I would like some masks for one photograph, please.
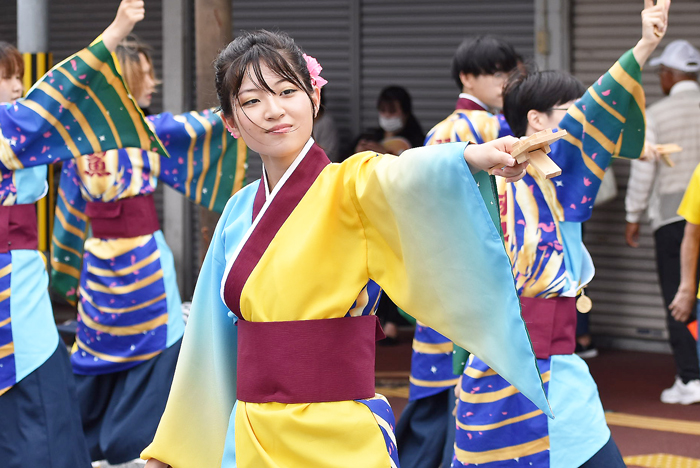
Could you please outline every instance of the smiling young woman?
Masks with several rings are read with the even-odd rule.
[[[509,156],[513,137],[481,145],[462,143],[407,150],[400,158],[365,151],[333,165],[310,136],[323,82],[318,65],[285,34],[260,31],[242,34],[222,51],[215,63],[217,89],[224,120],[233,134],[243,136],[250,148],[261,154],[264,165],[263,179],[249,184],[230,200],[216,229],[199,278],[168,404],[153,443],[142,454],[150,466],[203,467],[379,467],[397,466],[393,413],[385,398],[374,393],[374,340],[382,336],[374,311],[383,289],[401,308],[480,355],[547,413],[548,407],[522,319],[506,253],[472,174],[497,165],[496,173],[514,181],[522,177],[525,169]]]

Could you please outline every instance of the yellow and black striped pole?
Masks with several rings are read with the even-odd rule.
[[[48,166],[48,195],[37,202],[38,236],[38,242],[39,250],[44,252],[49,250],[52,232],[57,189],[54,176],[54,172],[57,168],[53,166]],[[29,90],[33,84],[47,72],[52,67],[52,54],[45,52],[40,52],[36,53],[22,53],[25,67],[23,81],[25,92]]]

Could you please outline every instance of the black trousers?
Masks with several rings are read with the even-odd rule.
[[[686,324],[675,320],[668,308],[674,297],[680,284],[680,248],[685,226],[685,220],[663,226],[654,232],[657,267],[658,274],[667,315],[667,323],[669,334],[670,344],[672,348],[677,370],[677,375],[686,383],[691,380],[700,379],[700,372],[696,342],[688,329]],[[695,320],[692,316],[689,321]]]
[[[452,412],[455,406],[454,387],[450,388],[432,396],[409,402],[402,413],[396,428],[396,435],[399,458],[401,468],[449,468],[452,462],[455,439],[456,423]]]

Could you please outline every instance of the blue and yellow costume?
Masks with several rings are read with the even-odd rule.
[[[155,219],[153,229],[131,232],[127,224],[140,220],[120,220],[125,226],[110,230],[96,229],[101,217],[115,211],[117,221],[128,212],[149,207],[148,216],[156,218],[151,196],[159,180],[179,191],[192,201],[220,213],[231,195],[241,188],[245,172],[247,149],[242,140],[235,141],[226,130],[220,117],[211,110],[174,115],[167,113],[147,117],[148,121],[169,153],[169,157],[135,148],[130,148],[83,156],[65,163],[61,177],[52,246],[52,288],[70,302],[77,303],[79,323],[71,360],[77,380],[83,423],[92,458],[121,463],[134,459],[152,439],[167,398],[184,328],[173,256]],[[94,229],[88,239],[89,226]]]
[[[481,354],[547,411],[540,379],[519,310],[507,256],[464,157],[464,143],[407,150],[400,158],[365,152],[333,165],[311,140],[271,192],[257,180],[231,198],[220,220],[200,274],[169,400],[153,444],[141,455],[183,468],[208,467],[275,468],[291,466],[380,468],[397,465],[391,411],[382,398],[302,403],[278,403],[274,396],[261,403],[236,400],[242,367],[257,369],[253,378],[272,378],[254,362],[242,362],[236,348],[242,345],[243,325],[234,326],[234,313],[240,313],[245,322],[258,326],[338,320],[362,320],[372,311],[366,285],[377,282],[402,310],[416,310],[417,319]],[[229,281],[241,272],[236,263],[253,255],[247,279],[239,279],[239,300],[227,295]],[[299,368],[299,355],[284,355],[284,367]],[[253,351],[255,357],[277,352],[274,346]],[[364,359],[373,383],[374,359]],[[319,167],[317,172],[306,178],[306,166]],[[319,390],[331,383],[322,380],[312,382]],[[288,209],[286,219],[276,216],[281,208]],[[274,232],[262,228],[279,222]],[[266,245],[251,241],[264,236]],[[344,336],[352,344],[360,337]],[[334,353],[331,346],[324,353]]]
[[[65,349],[60,343],[48,294],[48,278],[45,259],[36,247],[13,247],[12,243],[21,246],[24,239],[11,233],[24,223],[29,229],[23,233],[25,239],[33,237],[36,246],[36,223],[32,223],[33,203],[47,194],[46,163],[100,151],[129,146],[165,153],[130,97],[109,52],[99,39],[89,47],[70,57],[49,71],[28,93],[26,97],[13,103],[0,105],[0,175],[0,218],[3,222],[0,231],[5,242],[0,255],[0,408],[3,422],[0,426],[0,458],[6,467],[42,466],[71,467],[90,467],[89,458],[80,423],[73,378]],[[23,210],[24,219],[13,219],[13,211]]]
[[[562,170],[562,175],[546,180],[530,167],[525,177],[512,185],[499,180],[498,193],[505,244],[511,261],[518,294],[522,298],[524,315],[526,302],[538,301],[532,317],[545,316],[548,303],[565,301],[568,305],[567,316],[573,317],[569,331],[571,348],[567,353],[554,353],[537,360],[556,419],[549,419],[485,363],[474,353],[464,371],[458,408],[454,468],[467,466],[502,467],[533,466],[559,468],[580,466],[612,443],[596,387],[585,363],[573,353],[575,326],[574,298],[593,276],[593,264],[581,240],[581,223],[589,218],[605,170],[613,156],[640,157],[644,142],[644,94],[641,85],[641,70],[630,50],[570,108],[559,127],[569,133],[552,146],[551,158]],[[528,325],[534,343],[538,331]],[[551,328],[556,321],[556,314],[551,321],[544,321]]]

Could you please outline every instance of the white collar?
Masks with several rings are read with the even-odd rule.
[[[224,293],[225,285],[233,264],[247,241],[280,190],[307,154],[314,143],[314,139],[310,137],[300,153],[285,172],[272,191],[272,193],[270,193],[265,170],[263,164],[263,170],[262,179],[260,183],[264,183],[266,194],[266,200],[258,215],[254,220],[231,257],[227,262],[220,286],[220,297],[225,304]]]
[[[670,97],[680,92],[691,91],[696,91],[700,90],[700,86],[697,81],[691,80],[683,80],[673,85],[669,93]]]
[[[470,94],[466,93],[459,93],[459,98],[467,99],[472,101],[482,107],[483,109],[487,110],[490,108],[480,100],[474,96]]]

